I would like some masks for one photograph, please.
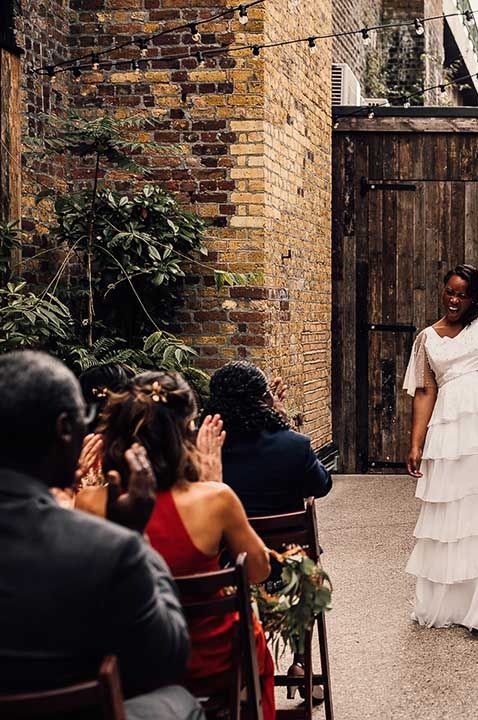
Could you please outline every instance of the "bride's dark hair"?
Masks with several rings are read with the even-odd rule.
[[[468,297],[472,299],[472,304],[461,320],[465,327],[478,317],[478,271],[474,266],[467,264],[460,264],[448,271],[444,278],[444,285],[446,285],[452,276],[457,276],[468,283],[467,292]]]

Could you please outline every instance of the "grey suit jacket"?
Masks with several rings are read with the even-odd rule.
[[[187,627],[169,570],[161,557],[145,544],[139,535],[111,523],[80,512],[60,508],[44,484],[34,478],[0,468],[0,692],[16,692],[62,686],[95,675],[102,656],[111,653],[118,656],[124,691],[129,696],[180,681],[184,672],[189,650]]]

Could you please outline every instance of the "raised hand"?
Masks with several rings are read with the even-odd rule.
[[[75,476],[77,484],[81,484],[81,483],[91,470],[100,472],[101,464],[101,459],[103,451],[103,439],[101,435],[97,434],[90,434],[85,436],[82,448],[78,462],[78,467],[75,473]]]
[[[287,413],[285,407],[285,399],[287,394],[288,386],[284,382],[282,376],[277,376],[272,382],[270,386],[270,390],[273,398],[273,409],[285,419],[287,420]]]
[[[106,515],[112,521],[136,531],[143,533],[153,510],[156,499],[156,483],[152,467],[145,449],[140,444],[136,443],[125,452],[125,458],[129,467],[129,476],[126,483],[128,489],[126,493],[121,493],[121,477],[117,471],[111,471],[107,473],[108,491],[108,497]]]
[[[211,481],[222,482],[222,449],[225,440],[226,434],[223,428],[223,422],[219,414],[213,416],[207,415],[198,431],[196,442],[196,446],[200,453],[201,471],[201,481]]]

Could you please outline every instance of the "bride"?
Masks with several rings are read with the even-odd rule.
[[[453,624],[463,625],[471,630],[478,628],[478,307],[478,271],[470,265],[459,265],[445,275],[442,300],[445,314],[438,322],[422,331],[416,338],[404,381],[404,387],[414,398],[410,449],[407,466],[408,473],[417,480],[416,497],[423,501],[414,534],[417,540],[406,570],[417,577],[413,620],[429,627],[444,627]]]

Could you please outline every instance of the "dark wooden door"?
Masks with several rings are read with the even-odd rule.
[[[478,263],[478,134],[450,132],[378,132],[341,132],[335,137],[333,271],[334,293],[333,326],[333,408],[334,436],[345,472],[401,472],[408,451],[411,420],[411,400],[401,389],[413,340],[417,331],[436,321],[442,315],[441,294],[443,276],[449,268],[461,262]]]

